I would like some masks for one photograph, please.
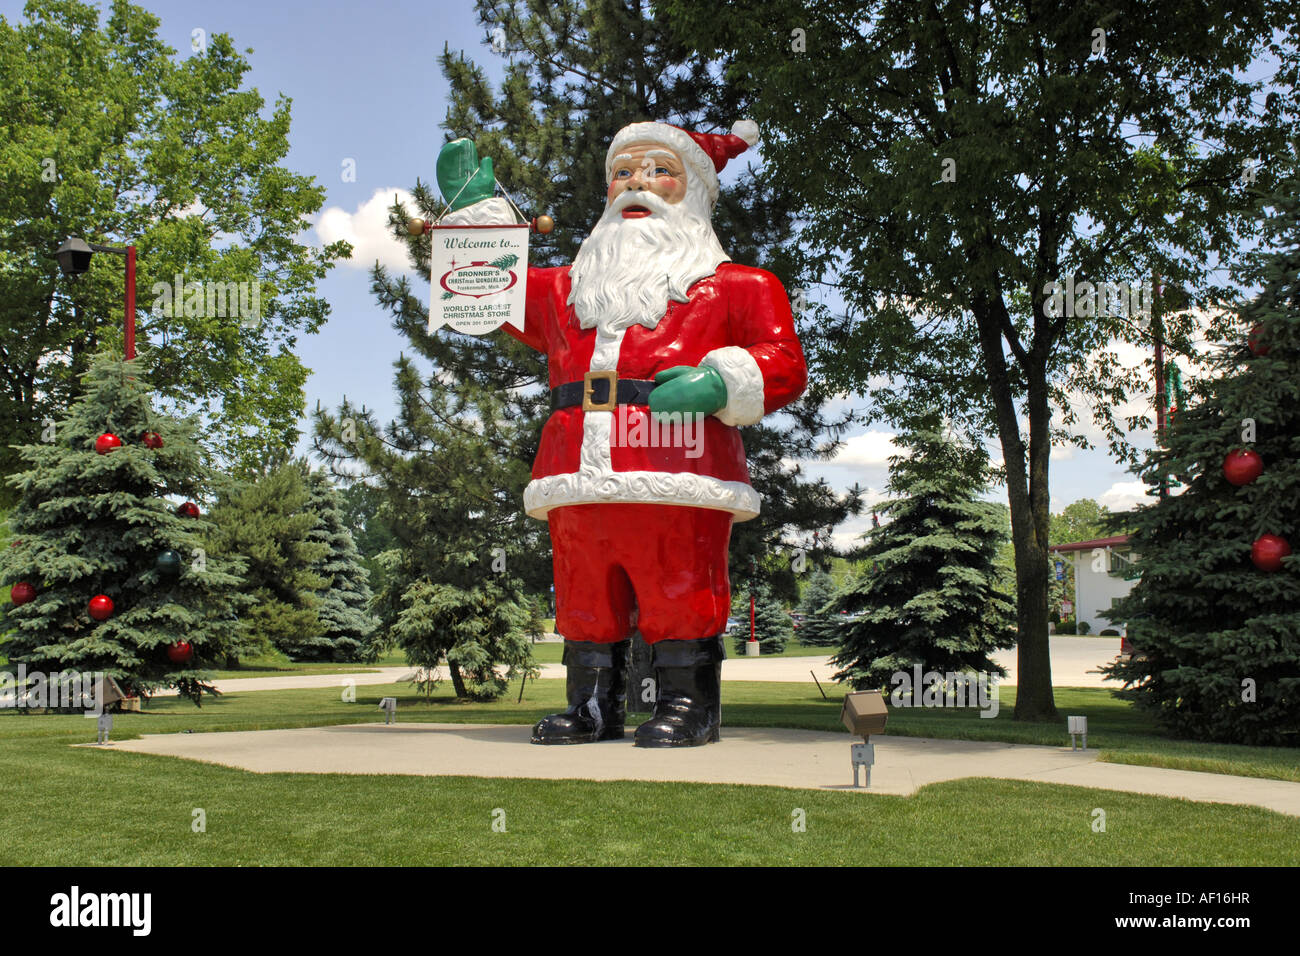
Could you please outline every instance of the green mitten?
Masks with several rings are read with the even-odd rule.
[[[494,196],[495,180],[492,160],[486,157],[480,162],[474,142],[466,137],[445,144],[441,149],[436,164],[436,177],[443,197],[454,211]]]
[[[650,392],[650,410],[655,414],[686,413],[711,414],[723,408],[728,400],[726,385],[721,375],[716,369],[709,367],[676,366],[662,371],[655,376],[656,387]]]

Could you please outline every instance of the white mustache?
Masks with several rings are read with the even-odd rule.
[[[654,214],[667,214],[669,204],[658,195],[645,190],[626,190],[614,200],[608,211],[610,215],[621,213],[625,209],[631,206],[642,206],[650,210]]]

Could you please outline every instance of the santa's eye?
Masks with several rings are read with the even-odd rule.
[[[631,177],[631,171],[627,169],[620,169],[615,172],[614,177],[616,179],[623,179]]]
[[[672,174],[670,170],[666,167],[660,166],[655,168],[655,176],[671,176]]]

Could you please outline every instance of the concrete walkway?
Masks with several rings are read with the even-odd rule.
[[[1105,681],[1094,671],[1119,655],[1120,639],[1053,636],[1051,642],[1053,685],[1063,687],[1120,687],[1119,682]],[[811,657],[732,657],[723,663],[723,681],[812,682],[811,670],[829,695],[842,694],[843,688],[833,684],[833,675],[837,669],[824,658]],[[369,673],[317,675],[306,674],[271,677],[224,679],[215,684],[222,693],[299,688],[341,687],[349,679],[359,686],[395,683],[413,672],[410,666],[380,668]],[[1008,669],[1008,677],[1000,682],[1005,685],[1016,685],[1016,650],[994,653],[994,660]],[[541,678],[565,678],[565,667],[560,664],[543,664]],[[440,680],[449,679],[444,669],[440,669]]]
[[[187,758],[261,773],[283,772],[606,780],[636,780],[765,785],[810,789],[853,790],[849,735],[784,729],[725,728],[719,744],[678,750],[636,749],[630,739],[583,746],[545,747],[531,745],[527,726],[424,723],[370,724],[264,731],[154,735],[113,744],[114,749]],[[883,736],[873,737],[876,761],[870,787],[855,792],[907,795],[928,784],[966,777],[990,777],[1099,788],[1208,802],[1257,806],[1300,817],[1300,783],[1097,762],[1097,752],[999,743]]]

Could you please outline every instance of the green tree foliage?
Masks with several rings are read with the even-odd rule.
[[[333,650],[320,618],[318,593],[328,585],[328,579],[317,571],[331,550],[328,543],[311,538],[318,518],[309,507],[310,498],[301,464],[285,461],[258,479],[233,482],[224,487],[212,517],[215,527],[209,543],[209,554],[240,555],[246,563],[245,592],[253,598],[252,606],[242,613],[240,623],[249,652],[275,649],[296,660],[330,659]]]
[[[321,410],[316,417],[316,448],[337,470],[360,465],[382,498],[376,516],[395,536],[397,546],[379,556],[385,572],[373,602],[387,638],[404,648],[409,662],[422,670],[426,692],[435,686],[439,662],[445,659],[457,697],[488,700],[501,696],[510,678],[540,673],[531,657],[530,638],[538,624],[533,596],[545,589],[550,565],[538,557],[545,525],[524,516],[518,498],[530,466],[525,456],[531,424],[508,415],[507,397],[469,381],[453,393],[435,374],[425,378],[411,358],[402,356],[397,365],[398,417],[381,429],[371,413],[344,402],[337,417]],[[441,343],[424,334],[412,337],[417,349],[438,348]]]
[[[1262,291],[1239,311],[1238,333],[1216,353],[1216,376],[1193,383],[1191,400],[1166,429],[1164,446],[1150,453],[1140,473],[1157,500],[1134,511],[1131,537],[1141,578],[1117,610],[1137,651],[1107,670],[1127,683],[1119,695],[1151,710],[1173,733],[1198,739],[1260,745],[1300,745],[1300,555],[1286,557],[1279,571],[1261,571],[1251,561],[1251,543],[1264,534],[1278,535],[1300,549],[1300,181],[1293,175],[1269,201],[1271,212],[1262,229],[1261,251],[1247,259],[1242,275]],[[1224,457],[1234,449],[1251,449],[1263,459],[1263,475],[1240,488],[1230,484],[1223,474]],[[1246,344],[1250,329],[1257,327],[1268,354],[1254,355]],[[1162,481],[1181,492],[1157,496]]]
[[[62,277],[52,253],[69,234],[102,244],[138,246],[139,353],[151,352],[149,372],[155,393],[215,422],[222,440],[211,447],[225,462],[248,465],[273,448],[289,448],[296,441],[306,372],[293,351],[297,334],[316,332],[329,312],[314,288],[338,257],[350,254],[345,242],[316,250],[297,241],[305,219],[321,207],[325,189],[281,164],[288,150],[290,100],[281,96],[267,114],[261,94],[243,84],[250,67],[227,34],[206,35],[202,49],[179,56],[161,41],[159,18],[137,6],[114,0],[102,21],[98,7],[72,0],[32,0],[18,23],[0,19],[0,286],[0,323],[6,343],[0,354],[0,476],[20,468],[10,445],[35,442],[44,420],[65,414],[96,349],[122,347],[123,259],[111,254],[95,254],[90,272],[72,281]],[[261,318],[246,325],[216,293],[243,282],[250,308],[257,285]],[[156,282],[173,289],[178,273],[184,283],[203,283],[207,289],[197,298],[191,285],[180,308],[165,309]]]
[[[981,499],[987,488],[988,458],[982,446],[967,446],[944,433],[936,417],[898,438],[910,454],[891,457],[889,491],[898,497],[880,507],[889,520],[870,532],[861,575],[830,602],[829,611],[861,615],[840,625],[841,649],[833,660],[840,669],[835,680],[850,682],[855,689],[884,689],[896,671],[910,671],[914,665],[940,672],[976,671],[1005,675],[1005,671],[988,657],[993,650],[1014,646],[1014,607],[1008,595],[999,590],[996,556],[1003,539],[1003,521],[998,505]]]
[[[1109,510],[1092,499],[1084,498],[1071,503],[1060,512],[1051,516],[1050,543],[1055,545],[1096,539],[1107,535],[1111,516]]]
[[[378,655],[379,645],[373,640],[377,623],[369,611],[372,594],[368,581],[369,576],[344,519],[341,494],[326,475],[315,471],[306,477],[308,493],[307,510],[316,515],[316,523],[307,540],[327,544],[328,550],[312,567],[312,571],[327,582],[317,593],[319,619],[325,644],[314,647],[314,657],[339,661],[371,661]]]
[[[616,132],[631,121],[658,120],[701,131],[724,131],[745,114],[738,86],[718,82],[716,69],[673,35],[647,5],[601,0],[567,0],[546,4],[478,0],[474,7],[489,43],[499,26],[505,38],[500,55],[507,57],[504,83],[494,91],[482,68],[460,54],[445,50],[439,61],[452,93],[444,125],[449,138],[472,137],[481,156],[492,157],[498,178],[525,210],[553,215],[558,226],[550,236],[533,238],[529,261],[536,266],[569,263],[604,208],[606,148]],[[760,517],[734,526],[731,549],[732,581],[738,591],[746,591],[751,576],[762,580],[787,602],[797,598],[797,576],[790,567],[787,540],[823,531],[806,549],[811,559],[834,553],[827,530],[861,509],[856,491],[838,496],[823,480],[811,480],[793,461],[830,456],[848,417],[832,422],[823,414],[828,395],[815,380],[804,398],[771,418],[742,429],[752,484],[764,499]],[[793,263],[794,214],[790,203],[781,201],[752,166],[723,187],[714,215],[715,230],[732,260],[772,270],[792,291],[803,282]],[[443,346],[437,360],[458,381],[501,381],[507,388],[546,381],[544,360],[500,332],[489,339]],[[442,206],[435,186],[415,185],[416,210],[395,210],[395,232],[410,242],[415,270],[428,275],[429,238],[408,239],[403,228],[408,215],[435,216]],[[422,327],[428,321],[424,306],[402,283],[377,270],[376,279],[402,307],[396,318],[399,328]],[[538,435],[549,410],[544,393],[531,390],[516,401],[513,413],[532,424],[531,436]]]
[[[1069,393],[1085,395],[1115,454],[1133,458],[1126,432],[1148,422],[1116,417],[1127,397],[1150,389],[1150,371],[1122,366],[1110,344],[1149,341],[1150,329],[1125,310],[1054,310],[1051,283],[1096,282],[1139,284],[1156,271],[1197,300],[1215,293],[1219,266],[1254,229],[1242,180],[1246,171],[1271,181],[1296,124],[1297,25],[1289,4],[1125,0],[1107,5],[988,3],[766,0],[742,5],[666,0],[671,25],[698,48],[727,56],[726,78],[745,85],[759,126],[767,130],[764,169],[777,195],[794,199],[808,224],[801,234],[813,280],[822,279],[845,303],[841,315],[826,306],[806,344],[828,386],[868,394],[874,415],[905,423],[921,408],[941,407],[967,436],[996,435],[1001,443],[1016,556],[1019,642],[1017,720],[1054,718],[1047,629],[1050,452],[1055,442],[1085,446]],[[1168,348],[1188,354],[1194,320],[1182,315],[1165,327]],[[1252,82],[1243,75],[1254,60],[1277,69],[1269,81]]]
[[[382,493],[365,481],[351,481],[340,493],[340,502],[344,523],[350,533],[359,553],[361,562],[369,576],[369,586],[375,591],[383,584],[383,568],[377,559],[380,554],[397,546],[396,538],[379,517],[379,510],[382,504]]]
[[[812,646],[836,646],[839,642],[839,615],[828,610],[826,606],[833,598],[836,590],[831,575],[823,571],[814,571],[805,587],[800,609],[804,619],[797,633],[800,644]]]
[[[241,593],[239,556],[204,548],[203,535],[212,527],[207,519],[178,515],[176,498],[202,502],[213,479],[194,419],[165,416],[154,410],[141,361],[126,362],[100,354],[90,368],[83,394],[66,417],[45,427],[41,442],[16,449],[26,469],[8,478],[18,497],[10,521],[14,541],[0,552],[0,580],[6,593],[19,581],[34,586],[35,600],[6,608],[0,633],[8,632],[2,649],[12,663],[25,662],[29,671],[104,671],[126,688],[146,694],[172,686],[198,704],[204,691],[211,692],[211,669],[242,648],[234,617],[246,600]],[[113,614],[97,622],[87,613],[90,599],[102,594],[113,600]],[[180,640],[191,644],[194,655],[184,664],[169,661],[168,649]],[[119,436],[123,446],[98,455],[95,440],[105,432]],[[162,448],[148,448],[141,439],[149,431],[163,438]],[[159,556],[175,551],[174,574]]]

